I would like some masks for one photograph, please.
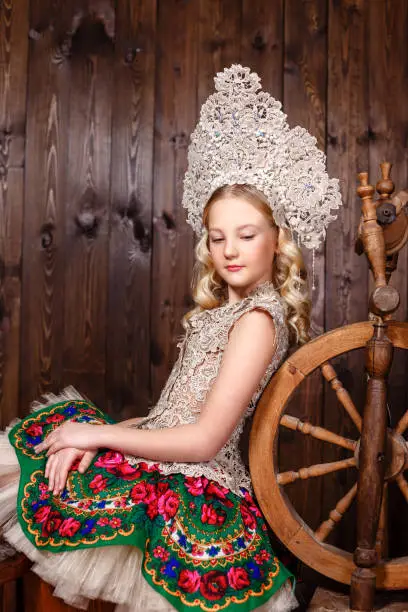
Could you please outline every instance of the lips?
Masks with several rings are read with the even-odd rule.
[[[243,266],[239,266],[233,265],[235,266],[227,266],[227,270],[231,272],[237,271],[241,270]]]

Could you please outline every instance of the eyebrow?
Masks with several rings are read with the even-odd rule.
[[[240,230],[248,228],[253,228],[258,229],[258,227],[254,224],[246,224],[238,227],[237,230]],[[210,229],[209,227],[209,232],[212,231],[222,231],[220,228],[212,227]]]

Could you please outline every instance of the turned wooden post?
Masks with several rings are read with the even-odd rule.
[[[380,197],[378,201],[373,201],[374,187],[369,184],[367,173],[359,173],[360,185],[356,190],[362,201],[362,216],[359,228],[359,238],[356,245],[357,252],[366,252],[375,280],[375,289],[370,297],[369,311],[376,316],[373,336],[367,344],[366,357],[366,370],[369,376],[363,417],[359,456],[359,472],[357,492],[357,545],[354,555],[354,561],[357,566],[352,576],[350,595],[350,608],[355,611],[368,612],[373,609],[376,581],[377,549],[376,543],[384,485],[386,438],[387,427],[386,418],[386,380],[392,363],[393,346],[386,335],[387,321],[399,304],[399,292],[387,284],[392,270],[386,270],[386,256],[396,255],[407,239],[407,221],[401,205],[399,208],[389,200],[395,186],[390,178],[391,163],[382,163],[381,168],[382,178],[376,185]]]
[[[350,609],[360,611],[372,611],[374,602],[376,577],[375,569],[377,564],[376,537],[381,507],[384,479],[386,431],[386,379],[392,362],[393,348],[392,344],[385,335],[386,324],[377,324],[374,328],[374,335],[367,345],[366,368],[369,377],[363,419],[363,424],[359,457],[359,473],[357,495],[357,547],[354,553],[354,560],[357,567],[352,576],[350,596]]]

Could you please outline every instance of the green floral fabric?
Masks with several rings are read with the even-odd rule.
[[[20,524],[28,538],[40,549],[57,552],[115,544],[135,545],[143,552],[142,570],[146,580],[178,610],[226,611],[250,611],[265,602],[291,575],[275,556],[270,544],[265,523],[259,510],[248,492],[243,488],[241,497],[216,482],[203,477],[192,477],[181,474],[163,475],[157,466],[141,462],[134,466],[129,464],[122,453],[105,449],[100,451],[85,474],[80,474],[73,464],[64,490],[58,497],[49,492],[44,472],[46,461],[45,453],[36,455],[33,448],[53,429],[68,419],[96,424],[114,421],[86,400],[76,400],[59,403],[30,414],[10,430],[9,438],[18,455],[21,471],[17,510]]]

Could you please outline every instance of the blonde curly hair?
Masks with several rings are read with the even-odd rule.
[[[289,329],[290,341],[292,345],[305,343],[309,340],[310,316],[311,305],[308,288],[307,275],[301,251],[293,240],[289,231],[283,228],[278,228],[278,247],[274,260],[272,276],[272,283],[286,304],[287,308],[287,324]],[[227,300],[226,283],[217,273],[213,264],[208,245],[208,228],[209,214],[212,204],[221,199],[230,196],[243,198],[251,203],[263,213],[272,226],[275,226],[273,215],[269,204],[265,196],[253,186],[245,184],[235,184],[221,186],[213,192],[205,207],[203,214],[204,231],[195,248],[196,260],[192,283],[193,297],[196,307],[185,315],[185,319],[189,319],[194,313],[220,306]]]

